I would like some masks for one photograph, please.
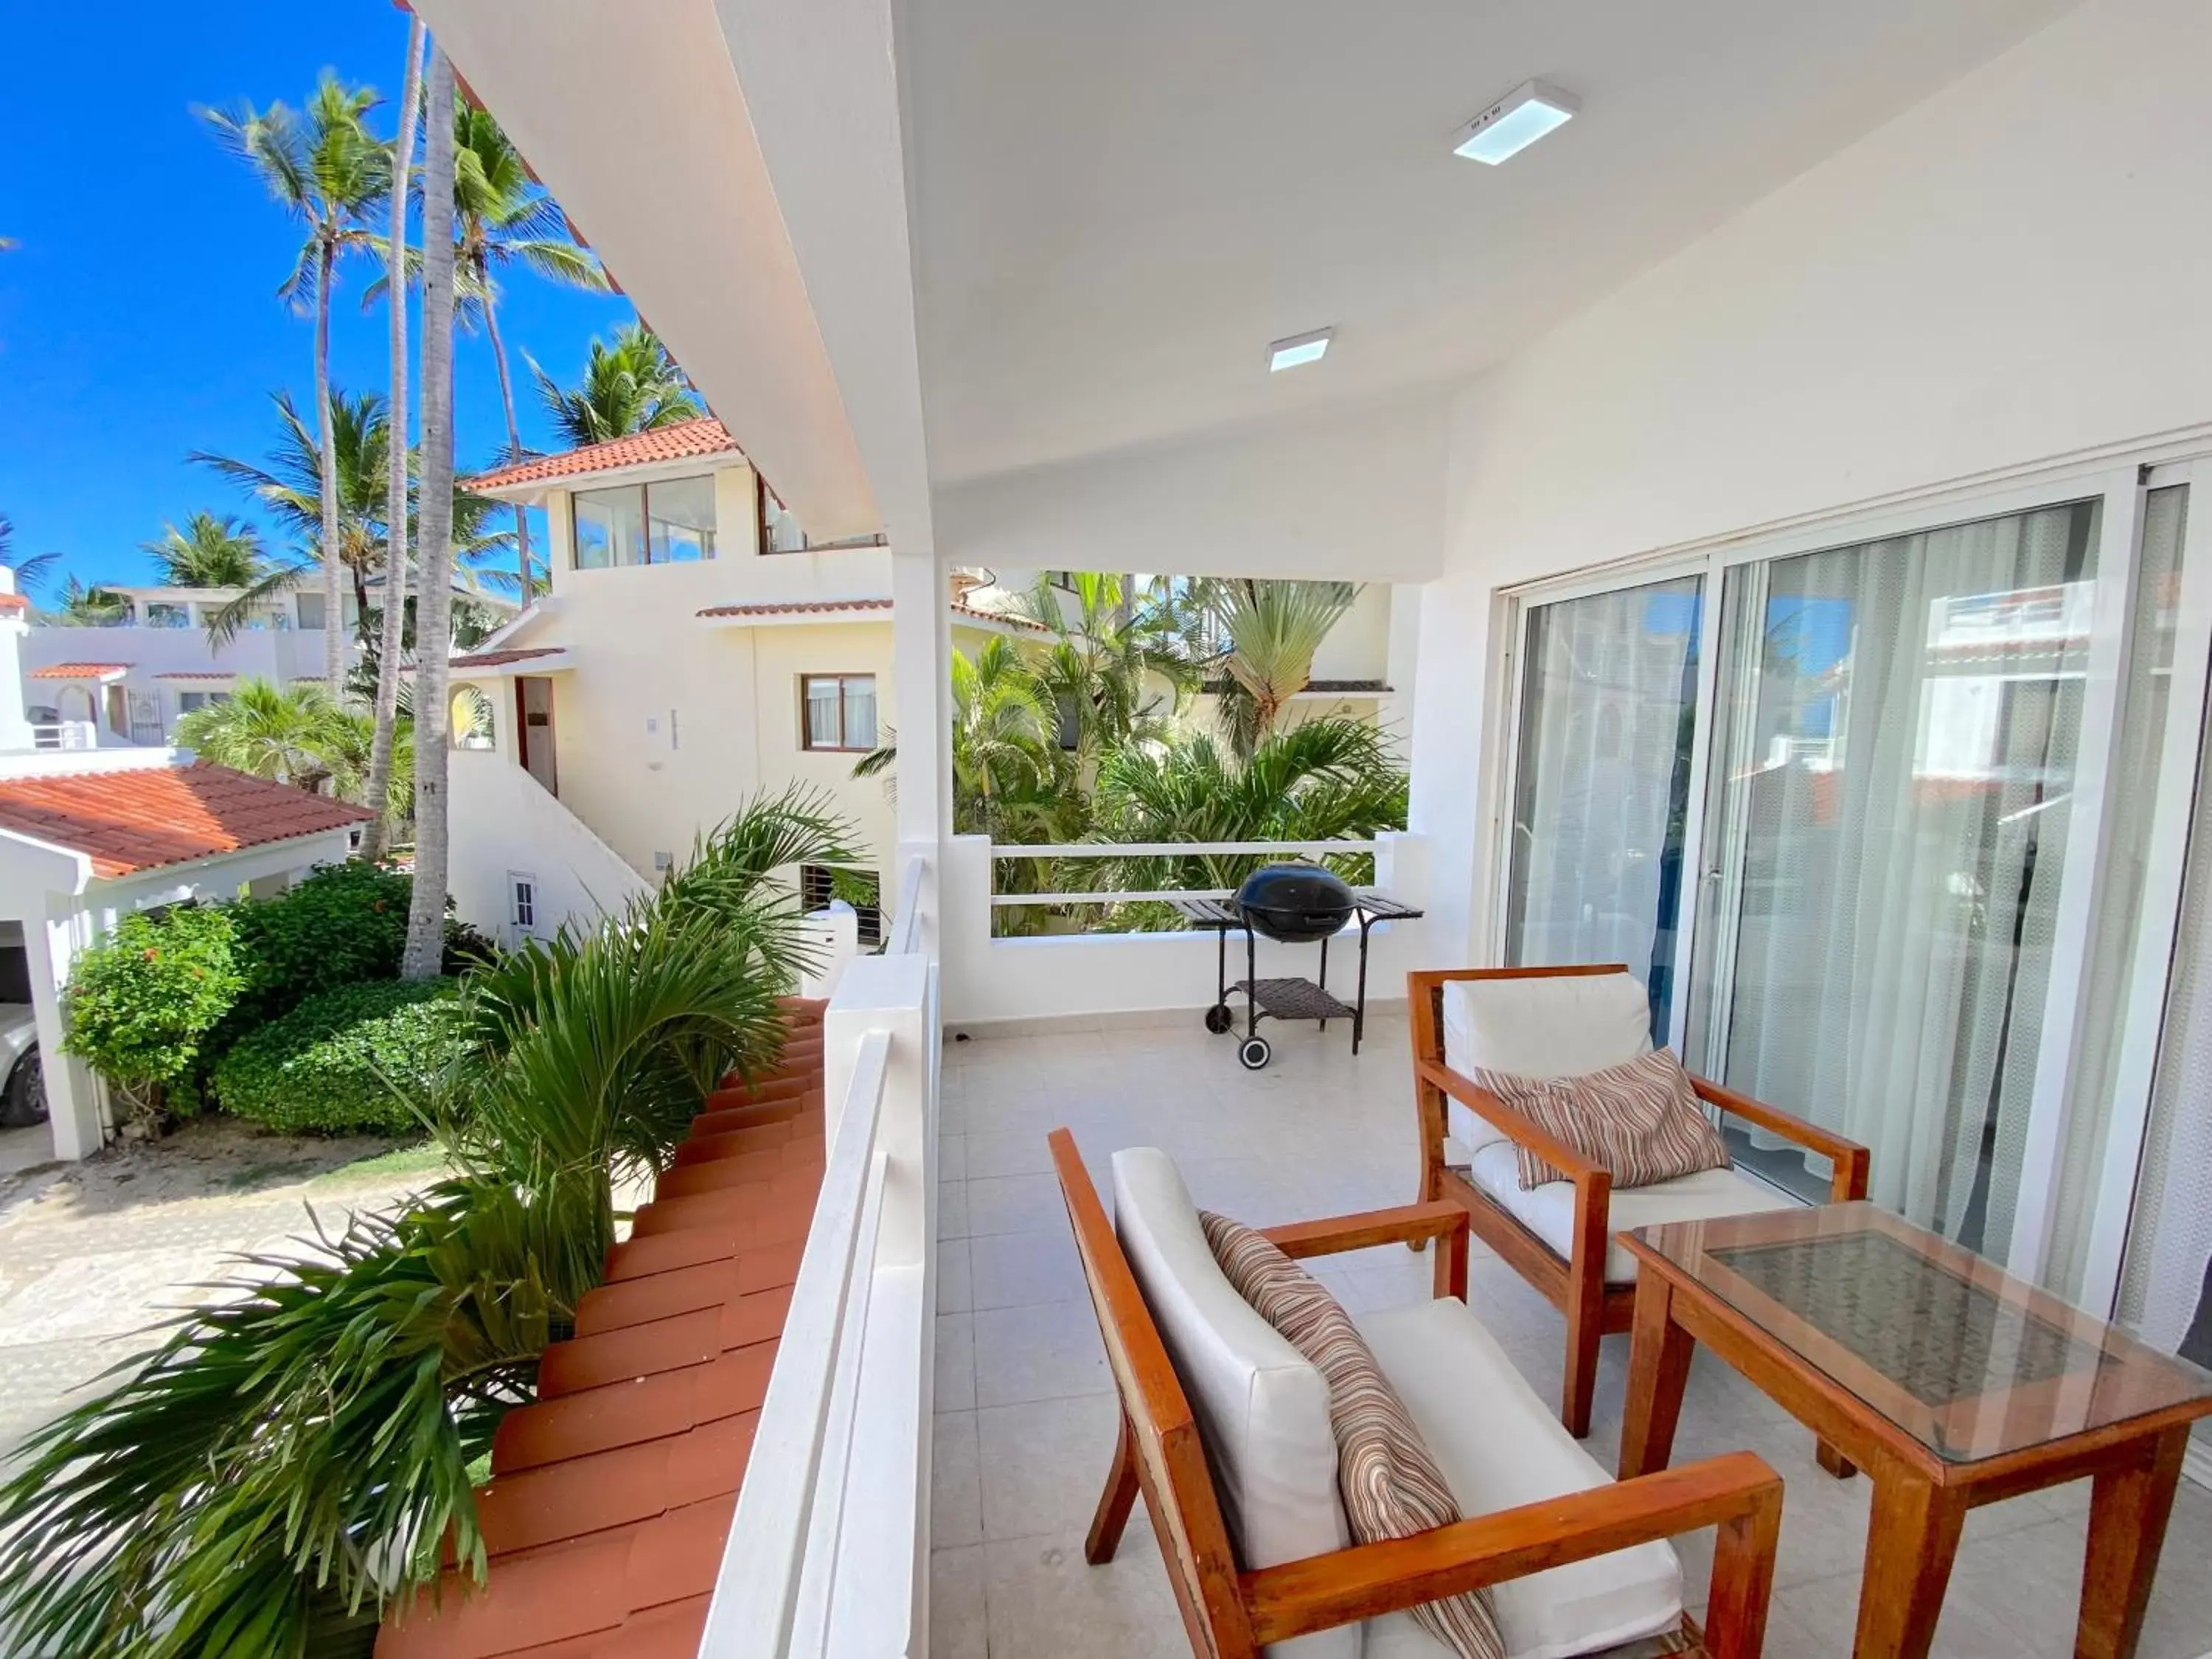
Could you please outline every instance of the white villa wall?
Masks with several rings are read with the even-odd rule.
[[[1438,848],[1434,938],[1445,960],[1478,960],[1487,933],[1482,779],[1496,763],[1489,725],[1499,586],[2040,464],[2120,448],[2212,423],[2212,219],[2201,207],[2212,163],[2212,13],[2197,0],[2095,0],[1823,163],[1550,335],[1460,398],[1449,445],[1448,574],[1427,591],[1421,619],[1413,824]]]
[[[448,793],[453,827],[448,883],[458,917],[505,944],[516,942],[511,908],[511,877],[525,873],[533,879],[534,933],[549,938],[568,921],[584,927],[649,890],[651,885],[507,757],[493,750],[457,750],[449,756]]]
[[[158,697],[165,734],[173,732],[182,692],[228,690],[222,682],[166,682],[158,677],[170,672],[217,673],[285,683],[295,678],[320,679],[323,670],[323,629],[242,630],[218,651],[210,647],[202,629],[135,626],[89,628],[34,626],[25,632],[20,653],[24,672],[63,663],[98,661],[131,665],[122,684],[125,690]],[[26,678],[22,683],[26,706],[59,708],[64,719],[73,717],[61,697],[69,683]],[[105,691],[94,688],[94,719],[100,724],[104,741],[121,741],[107,736]]]

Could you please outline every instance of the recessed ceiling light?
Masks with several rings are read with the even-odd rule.
[[[1453,137],[1455,155],[1497,166],[1565,123],[1579,110],[1579,101],[1573,96],[1539,81],[1530,81],[1499,100]]]
[[[1276,372],[1317,362],[1325,355],[1334,337],[1333,327],[1274,341],[1269,347],[1271,372]]]

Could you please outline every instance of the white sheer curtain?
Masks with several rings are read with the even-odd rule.
[[[1703,965],[1713,1022],[1702,1059],[1735,1086],[1869,1145],[1875,1199],[1914,1220],[2001,1253],[2008,1237],[2027,1121],[2070,803],[2095,541],[2094,506],[2081,503],[1780,561],[1742,575],[1750,603],[1732,602],[1723,760],[1714,782],[1724,897],[1720,960]]]
[[[1541,605],[1529,616],[1510,862],[1507,960],[1512,965],[1619,961],[1650,984],[1655,961],[1660,969],[1659,999],[1672,957],[1680,848],[1682,790],[1686,788],[1702,581],[1688,578]]]

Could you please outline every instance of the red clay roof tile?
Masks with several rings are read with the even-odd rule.
[[[449,668],[462,671],[483,669],[560,654],[563,647],[545,646],[544,647],[499,649],[454,657],[449,662]]]
[[[718,419],[702,417],[580,448],[514,464],[463,481],[468,489],[483,490],[603,472],[631,466],[738,452],[739,447]]]
[[[362,808],[207,763],[179,766],[141,767],[0,780],[0,829],[88,855],[96,875],[107,878],[350,827],[371,816]]]
[[[479,1515],[493,1558],[486,1585],[465,1597],[459,1573],[447,1574],[441,1605],[422,1597],[379,1633],[379,1659],[695,1659],[821,1178],[823,1121],[818,1005],[798,1006],[799,1031],[782,1066],[755,1086],[776,1087],[799,1075],[795,1098],[702,1110],[691,1132],[705,1146],[686,1156],[687,1170],[745,1161],[749,1178],[735,1188],[654,1200],[641,1208],[630,1237],[611,1251],[606,1280],[580,1307],[578,1336],[548,1350],[540,1364],[538,1401],[508,1413],[495,1438],[492,1481],[479,1492]],[[726,1088],[710,1098],[732,1103],[750,1097]]]
[[[50,665],[30,670],[26,677],[29,679],[65,681],[103,678],[108,676],[126,673],[133,665],[125,663],[70,661]]]

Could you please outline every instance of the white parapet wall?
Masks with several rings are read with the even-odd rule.
[[[1094,933],[1013,938],[992,938],[992,853],[985,836],[951,837],[940,889],[945,1018],[955,1026],[1079,1021],[1202,1009],[1213,1001],[1221,958],[1219,937],[1212,933]],[[1379,922],[1370,934],[1366,991],[1370,1006],[1403,1000],[1406,972],[1430,965],[1422,922]],[[1397,833],[1376,838],[1377,887],[1418,908],[1428,889],[1427,845],[1419,836]],[[1261,940],[1255,951],[1259,977],[1316,976],[1321,956],[1316,945],[1285,945]],[[1329,942],[1328,986],[1347,1002],[1352,1000],[1358,969],[1358,929],[1352,927]],[[1245,938],[1240,931],[1230,939],[1227,977],[1232,983],[1245,977]]]
[[[459,918],[507,945],[524,933],[550,939],[566,921],[586,927],[652,889],[652,884],[523,769],[496,750],[454,750],[449,758],[450,866],[448,881]],[[529,884],[529,913],[526,927],[515,912],[517,882]]]

